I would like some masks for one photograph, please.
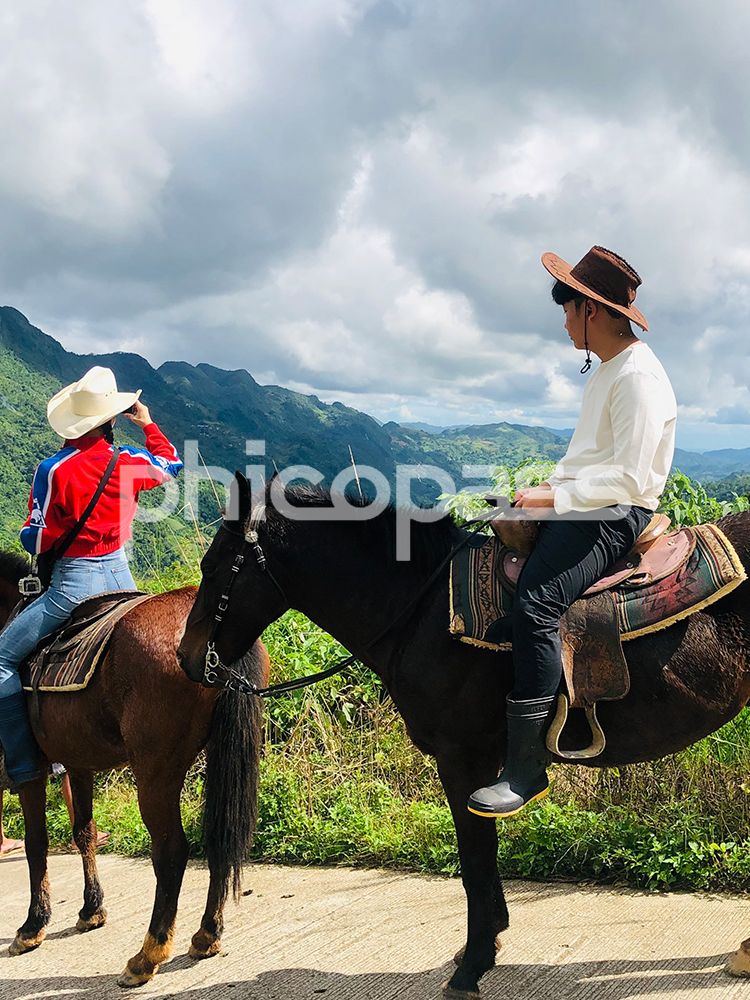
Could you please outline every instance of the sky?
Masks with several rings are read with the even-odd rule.
[[[0,66],[0,299],[75,352],[134,350],[156,365],[170,359],[249,370],[256,379],[349,404],[378,418],[446,425],[500,421],[574,427],[585,381],[539,258],[548,249],[575,263],[594,243],[610,247],[628,260],[644,278],[636,302],[651,324],[647,338],[671,376],[679,404],[677,446],[698,450],[750,446],[750,130],[745,126],[750,94],[750,6],[740,0],[554,0],[129,0],[30,0],[0,6],[4,56]]]

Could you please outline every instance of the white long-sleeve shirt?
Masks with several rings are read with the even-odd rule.
[[[593,510],[620,503],[656,510],[670,470],[674,451],[676,416],[676,401],[670,381],[662,365],[649,346],[642,341],[638,341],[598,367],[586,383],[579,420],[567,451],[548,481],[555,490],[554,506],[557,513]]]

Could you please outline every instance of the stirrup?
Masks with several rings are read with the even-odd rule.
[[[562,750],[558,743],[567,722],[570,704],[568,697],[565,693],[559,693],[558,704],[556,715],[549,728],[546,737],[546,747],[554,755],[567,760],[580,760],[592,758],[598,756],[604,751],[606,744],[606,738],[597,717],[595,704],[584,709],[590,727],[592,738],[591,744],[586,748],[577,750]]]

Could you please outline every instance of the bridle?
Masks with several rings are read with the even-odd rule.
[[[261,697],[283,694],[312,684],[343,671],[360,660],[352,654],[320,672],[260,689],[232,666],[223,664],[215,648],[216,635],[228,609],[233,586],[247,560],[247,549],[254,555],[256,564],[277,590],[286,608],[292,607],[283,588],[268,567],[266,557],[259,540],[258,528],[265,515],[266,503],[259,503],[251,512],[246,529],[237,531],[223,521],[220,529],[241,539],[241,546],[235,555],[227,583],[220,597],[207,644],[202,682],[210,687],[220,686],[229,690]],[[466,545],[477,531],[497,512],[491,509],[472,520],[472,526],[462,540],[450,550],[419,591],[394,620],[364,646],[369,649],[410,616],[452,558]]]
[[[234,530],[224,520],[219,530],[224,530],[242,540],[241,548],[235,554],[227,583],[220,597],[207,644],[202,682],[208,686],[220,686],[225,689],[261,697],[289,692],[324,679],[342,671],[358,660],[355,656],[350,656],[321,672],[263,688],[258,687],[232,666],[223,664],[215,648],[216,635],[228,609],[232,588],[247,559],[247,549],[249,548],[258,567],[273,584],[287,608],[291,606],[283,588],[268,567],[266,557],[259,540],[258,527],[265,515],[266,503],[259,503],[252,511],[245,530]],[[219,674],[220,670],[226,676],[223,680]]]

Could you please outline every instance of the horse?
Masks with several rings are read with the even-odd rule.
[[[128,962],[118,982],[122,986],[139,986],[151,979],[172,953],[177,903],[189,849],[180,818],[180,794],[188,769],[205,746],[207,750],[204,815],[204,833],[210,877],[206,908],[188,952],[193,959],[207,958],[220,952],[224,907],[231,883],[236,900],[240,894],[242,865],[251,843],[257,816],[257,775],[262,733],[261,705],[231,692],[203,689],[189,682],[176,662],[176,648],[197,589],[191,586],[159,594],[127,612],[114,627],[106,653],[86,689],[72,693],[39,693],[39,718],[33,720],[34,733],[47,760],[63,762],[70,775],[75,817],[73,837],[83,859],[84,893],[76,929],[82,933],[103,926],[107,917],[95,859],[97,835],[92,812],[94,772],[130,765],[136,782],[140,812],[151,839],[151,857],[156,879],[155,905],[142,947]],[[19,787],[25,826],[25,844],[32,888],[28,913],[8,951],[15,956],[41,945],[51,913],[47,868],[46,777]],[[18,599],[18,579],[30,571],[26,560],[14,553],[0,553],[0,626]],[[257,684],[267,681],[270,660],[263,644],[250,644],[242,668]]]
[[[467,901],[467,937],[443,995],[454,1000],[479,997],[479,979],[494,965],[500,936],[510,921],[497,865],[497,825],[466,810],[468,794],[496,779],[505,747],[504,703],[513,681],[510,654],[490,653],[459,643],[449,635],[449,573],[438,573],[405,621],[403,612],[466,533],[447,517],[427,521],[417,509],[410,526],[411,557],[407,562],[396,558],[397,531],[406,511],[390,506],[368,520],[337,519],[329,492],[318,487],[282,486],[284,503],[274,505],[273,487],[279,480],[267,484],[263,503],[252,506],[248,482],[238,472],[233,511],[216,534],[202,562],[202,581],[178,651],[178,659],[191,680],[221,684],[231,666],[272,622],[291,606],[307,615],[381,678],[418,749],[434,757],[456,829],[461,875]],[[679,750],[721,727],[741,710],[750,697],[750,584],[746,581],[713,605],[660,631],[625,643],[633,683],[624,700],[601,704],[600,719],[608,737],[605,752],[585,764],[602,768],[652,760]],[[745,566],[750,568],[750,512],[725,517],[719,522]],[[215,612],[230,577],[235,581],[219,628],[212,627]],[[734,956],[732,972],[750,972],[749,943]],[[588,736],[584,720],[571,726],[571,741]],[[214,669],[205,674],[209,641]],[[229,572],[237,556],[245,557],[236,574]]]

